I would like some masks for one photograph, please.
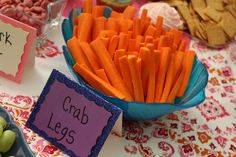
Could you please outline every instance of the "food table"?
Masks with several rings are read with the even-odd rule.
[[[209,74],[209,81],[206,90],[206,100],[199,106],[186,110],[178,111],[168,115],[159,118],[155,121],[143,122],[124,122],[122,140],[117,142],[117,137],[109,138],[110,147],[105,150],[103,156],[111,156],[125,156],[180,156],[200,156],[219,157],[227,156],[234,157],[236,154],[236,72],[236,40],[232,41],[223,47],[215,49],[206,46],[197,40],[193,39],[190,44],[190,48],[195,50],[199,59],[204,63],[208,70]],[[11,114],[14,120],[22,129],[28,142],[30,147],[36,156],[48,157],[51,156],[66,156],[60,150],[26,127],[25,124],[37,99],[41,92],[52,70],[56,69],[68,76],[68,77],[73,78],[68,69],[64,60],[61,48],[64,43],[59,27],[49,33],[49,38],[44,46],[36,49],[35,67],[27,67],[21,84],[17,84],[0,77],[0,105],[7,109]]]

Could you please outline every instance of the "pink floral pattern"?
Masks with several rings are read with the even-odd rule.
[[[45,45],[44,43],[43,47],[37,47],[36,50],[36,57],[43,58],[49,58],[54,57],[58,55],[62,54],[62,53],[59,49],[54,43],[54,42],[47,39],[46,38]]]
[[[226,116],[230,116],[229,115],[226,111],[224,107],[220,104],[219,105],[219,101],[218,101],[213,97],[208,98],[208,96],[205,101],[202,105],[197,106],[197,109],[199,109],[202,115],[207,121],[214,120],[218,118],[222,118]]]

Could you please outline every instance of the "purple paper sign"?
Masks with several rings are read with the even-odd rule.
[[[64,151],[71,156],[85,157],[90,156],[97,156],[101,148],[120,114],[121,110],[110,104],[86,88],[81,86],[67,78],[62,74],[55,70],[54,69],[51,75],[27,123],[27,126]]]

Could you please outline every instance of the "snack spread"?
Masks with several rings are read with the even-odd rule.
[[[182,97],[188,84],[193,66],[195,55],[194,51],[186,49],[187,41],[182,38],[182,32],[174,28],[169,30],[163,28],[163,18],[158,16],[155,24],[151,24],[151,20],[148,16],[148,10],[144,8],[140,17],[134,17],[136,10],[133,6],[128,6],[123,13],[119,13],[113,10],[108,19],[103,16],[104,6],[98,6],[92,7],[92,3],[88,2],[84,4],[83,13],[76,17],[75,7],[73,11],[73,37],[66,42],[76,63],[73,66],[74,70],[80,74],[86,82],[99,91],[108,96],[111,96],[128,101],[133,101],[153,103],[174,103],[176,97]]]
[[[148,3],[143,5],[140,9],[139,13],[141,16],[142,11],[144,8],[148,10],[148,15],[151,19],[153,23],[156,23],[157,16],[161,16],[165,19],[164,20],[163,26],[169,29],[174,28],[182,28],[183,26],[183,21],[180,16],[176,9],[173,7],[172,7],[166,3],[160,2],[154,2],[152,3]]]
[[[189,30],[192,35],[206,42],[210,45],[215,46],[224,44],[228,41],[233,38],[236,33],[236,0],[193,0],[189,1],[173,0],[167,0],[166,2],[172,6],[176,7],[179,12],[182,16],[186,23]]]

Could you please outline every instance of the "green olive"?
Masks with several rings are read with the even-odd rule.
[[[4,131],[5,127],[6,129],[7,124],[6,120],[2,117],[0,115],[0,125],[2,125]]]
[[[5,130],[0,138],[0,152],[5,153],[9,151],[13,145],[15,141],[16,137],[16,136],[15,132],[14,132],[10,130]]]

